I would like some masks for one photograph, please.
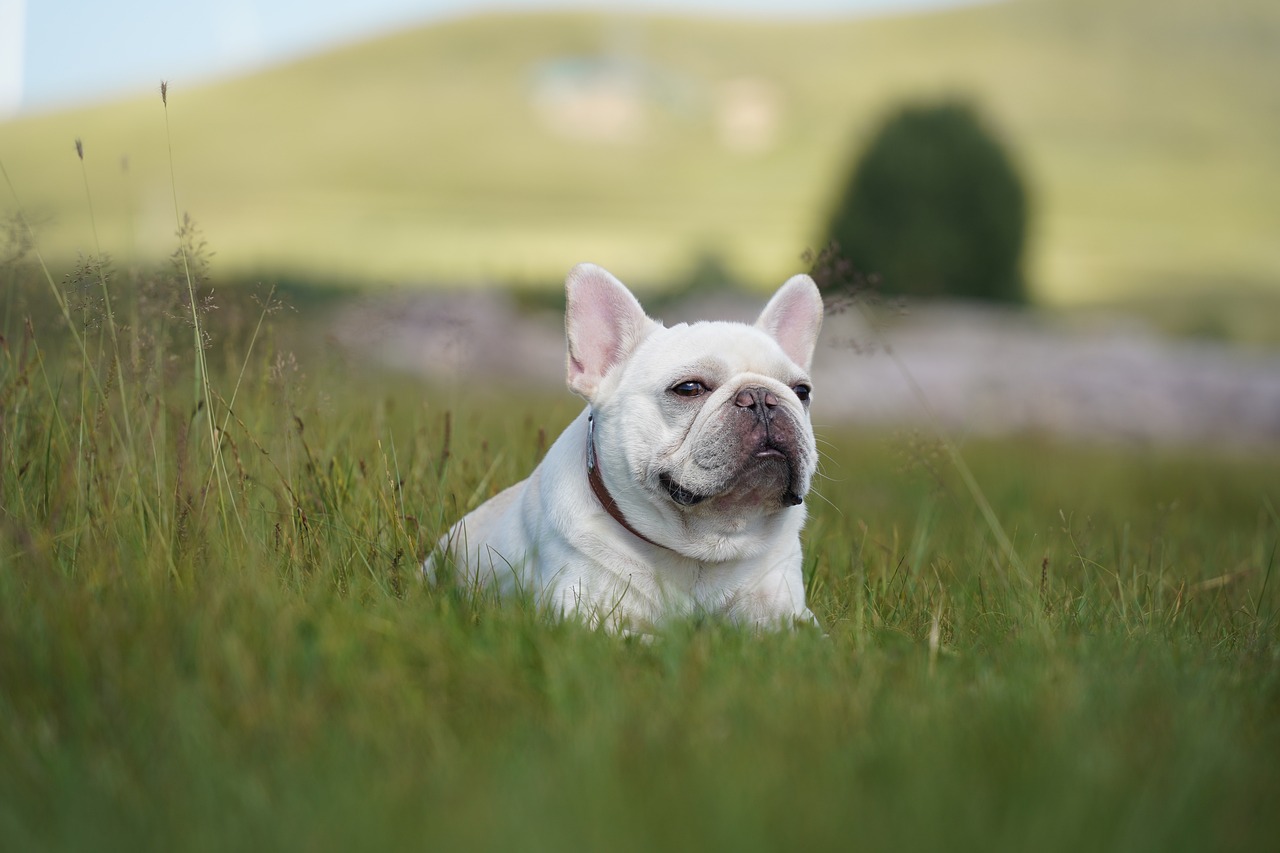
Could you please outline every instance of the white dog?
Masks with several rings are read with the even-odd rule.
[[[647,317],[632,293],[603,268],[583,264],[568,275],[566,321],[568,386],[589,404],[559,437],[529,478],[501,492],[455,524],[424,568],[434,578],[443,554],[451,556],[458,582],[531,592],[558,612],[575,613],[615,630],[644,631],[672,615],[717,614],[742,623],[771,627],[815,621],[805,602],[800,535],[807,514],[803,502],[816,470],[817,456],[809,415],[811,384],[808,373],[823,314],[822,296],[809,276],[795,275],[776,292],[755,324],[704,322],[667,327]]]

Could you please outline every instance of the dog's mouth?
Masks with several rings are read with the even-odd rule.
[[[753,458],[757,460],[778,460],[785,464],[787,473],[786,475],[787,483],[779,499],[784,506],[790,507],[802,504],[804,499],[794,488],[794,471],[790,455],[782,448],[770,442],[753,454]]]
[[[775,447],[767,447],[759,450],[752,455],[757,464],[767,462],[780,463],[785,469],[783,488],[778,497],[779,502],[786,507],[798,506],[804,502],[804,497],[797,492],[791,461],[785,452]],[[698,494],[680,485],[670,473],[664,472],[658,476],[659,484],[675,504],[684,507],[692,507],[725,492],[713,494]]]
[[[680,486],[670,474],[664,472],[659,477],[659,482],[674,502],[682,506],[689,507],[699,504],[711,496],[696,494]]]

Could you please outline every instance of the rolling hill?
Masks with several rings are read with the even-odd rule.
[[[1028,278],[1044,302],[1073,303],[1155,294],[1233,290],[1280,293],[1280,9],[1265,0],[1027,0],[868,21],[752,21],[588,14],[486,15],[429,25],[213,85],[168,90],[174,181],[170,179],[165,113],[157,94],[58,114],[24,116],[0,125],[0,158],[20,199],[1,189],[0,212],[21,206],[37,224],[41,250],[58,266],[95,251],[93,231],[118,264],[154,264],[174,247],[174,200],[194,217],[225,276],[283,276],[320,283],[499,282],[535,286],[558,280],[573,262],[594,259],[633,283],[657,285],[713,258],[756,287],[773,283],[800,267],[800,254],[818,239],[827,208],[854,155],[888,110],[902,101],[956,96],[972,100],[1013,150],[1030,186],[1035,212]],[[84,176],[72,143],[84,140]]]

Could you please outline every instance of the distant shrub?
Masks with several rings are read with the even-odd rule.
[[[831,216],[827,237],[855,267],[877,275],[882,291],[928,297],[947,296],[1022,302],[1026,295],[1021,266],[1028,207],[1024,186],[1007,152],[970,106],[955,101],[936,104],[909,106],[890,116],[858,159]]]

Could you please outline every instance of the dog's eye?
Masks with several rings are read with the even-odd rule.
[[[698,397],[705,393],[708,389],[702,382],[694,380],[678,383],[670,389],[672,393],[684,397]]]
[[[792,390],[803,404],[809,402],[811,394],[811,387],[805,384],[797,384]]]

